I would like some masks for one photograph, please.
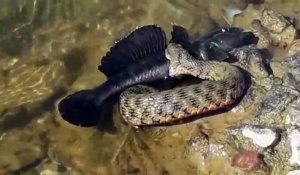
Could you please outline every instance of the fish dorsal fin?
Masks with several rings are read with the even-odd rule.
[[[105,74],[108,78],[124,70],[128,65],[135,63],[139,60],[144,59],[147,57],[163,51],[167,48],[167,42],[166,35],[162,28],[155,25],[147,25],[142,27],[138,28],[132,32],[126,37],[120,40],[112,47],[110,49],[102,59],[101,61],[101,65],[98,66],[98,69]]]
[[[171,35],[172,39],[171,37],[170,43],[174,43],[179,44],[193,56],[195,57],[198,56],[194,53],[191,42],[189,38],[189,35],[186,29],[186,28],[183,27],[175,24],[173,24]]]
[[[171,35],[172,37],[170,42],[172,43],[181,44],[184,49],[188,49],[191,48],[191,45],[189,37],[187,30],[183,27],[178,25],[173,24]]]

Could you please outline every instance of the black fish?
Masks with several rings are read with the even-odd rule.
[[[79,91],[66,97],[58,103],[58,109],[63,119],[75,125],[84,126],[93,126],[97,124],[101,115],[101,106],[106,99],[113,95],[122,91],[127,88],[136,84],[162,80],[168,77],[169,73],[169,61],[165,58],[164,51],[167,46],[167,41],[165,33],[160,27],[153,25],[148,25],[137,29],[114,45],[106,55],[102,58],[101,63],[97,68],[106,75],[107,79],[104,83],[92,89]]]
[[[121,92],[127,88],[136,84],[156,82],[162,82],[167,79],[170,79],[169,74],[169,61],[165,56],[164,52],[167,46],[167,41],[165,33],[160,27],[153,25],[148,25],[137,29],[115,44],[110,50],[102,59],[98,69],[106,75],[107,81],[100,85],[92,89],[79,91],[64,98],[58,105],[58,109],[63,119],[75,125],[84,126],[93,126],[97,124],[100,118],[102,104],[111,96]],[[173,25],[172,38],[170,42],[181,44],[186,49],[194,56],[200,59],[215,58],[221,60],[228,58],[228,48],[232,48],[245,45],[245,36],[249,36],[249,40],[251,38],[248,32],[241,32],[242,30],[238,28],[230,28],[219,30],[199,39],[192,43],[190,42],[188,34],[185,28],[177,25]],[[239,36],[232,39],[231,36]]]
[[[208,36],[201,37],[195,40],[192,44],[191,49],[188,50],[194,53],[192,53],[192,54],[199,58],[201,58],[205,60],[224,60],[230,57],[230,56],[228,52],[235,48],[236,48],[240,47],[244,45],[257,44],[258,40],[258,38],[251,32],[244,32],[243,29],[236,27],[230,27],[228,28],[223,28],[215,31],[207,35]]]

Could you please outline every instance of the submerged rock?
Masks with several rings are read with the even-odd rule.
[[[242,151],[234,155],[233,156],[231,159],[231,165],[245,171],[251,171],[256,170],[262,168],[264,163],[263,162],[262,156],[257,152],[255,151]]]
[[[300,129],[298,128],[291,128],[287,130],[288,134],[288,138],[290,145],[291,152],[291,156],[289,160],[289,163],[294,166],[300,166],[300,139],[299,141],[300,135]]]
[[[261,53],[257,52],[257,48],[237,48],[231,52],[238,60],[243,62],[240,66],[250,74],[251,84],[238,105],[234,107],[231,111],[237,113],[246,113],[247,117],[239,122],[238,126],[232,123],[226,130],[226,141],[218,139],[218,143],[240,150],[251,150],[256,149],[257,153],[249,153],[251,156],[261,154],[264,158],[265,164],[272,173],[278,174],[297,173],[299,170],[289,171],[299,166],[300,161],[299,152],[300,144],[299,140],[300,112],[299,89],[300,71],[299,42],[296,35],[296,29],[292,20],[279,13],[261,6],[254,6],[250,5],[241,15],[236,15],[234,24],[238,26],[243,25],[253,31],[260,39],[257,47],[262,48]],[[246,162],[250,159],[244,158],[242,152],[241,155],[237,154],[234,160],[238,158],[244,163],[242,167],[248,165]],[[246,25],[240,21],[241,19],[250,22]],[[249,156],[246,151],[245,157]],[[250,11],[254,12],[251,16]]]
[[[233,24],[244,28],[248,28],[252,30],[256,36],[260,38],[258,45],[259,48],[264,48],[268,47],[272,45],[285,47],[293,42],[296,37],[297,33],[295,28],[290,20],[281,14],[275,11],[269,9],[263,6],[250,5],[240,14],[235,16]]]
[[[296,96],[290,93],[287,88],[282,86],[277,85],[273,85],[258,104],[256,109],[255,116],[253,119],[254,122],[256,119],[256,123],[258,123],[276,126],[285,124],[284,123],[284,119],[281,113],[285,110],[286,106],[294,100]]]
[[[252,143],[260,147],[266,148],[272,145],[276,142],[278,138],[278,134],[275,129],[262,126],[258,126],[256,125],[252,126],[246,125],[241,128],[241,131],[243,136],[252,140]]]
[[[286,117],[286,124],[289,125],[293,125],[300,126],[300,100],[299,96],[296,100],[291,103],[289,108],[288,108],[286,112],[285,110],[284,116]]]
[[[300,174],[300,170],[293,170],[291,171],[290,171],[286,174],[289,175],[299,175]]]
[[[10,109],[14,110],[18,107],[25,106],[29,108],[39,103],[55,94],[59,89],[65,86],[65,80],[66,68],[63,61],[54,60],[42,60],[34,62],[24,63],[17,64],[13,66],[8,70],[4,70],[6,73],[5,80],[5,88],[1,89],[0,94],[0,113],[1,113]]]

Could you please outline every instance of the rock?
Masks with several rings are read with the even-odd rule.
[[[258,123],[267,125],[280,126],[281,126],[285,123],[284,118],[281,114],[286,108],[296,97],[295,95],[291,93],[291,89],[287,87],[285,87],[281,85],[275,84],[276,85],[271,85],[270,89],[268,89],[268,91],[257,105],[255,114],[255,118],[252,119],[257,121],[255,122]]]
[[[235,26],[239,26],[245,28],[250,28],[255,35],[259,37],[259,41],[258,46],[260,48],[265,48],[271,45],[280,46],[284,47],[290,44],[295,38],[297,33],[295,28],[291,22],[285,17],[279,13],[264,7],[265,6],[258,6],[250,5],[240,14],[235,16],[233,24]]]
[[[300,170],[293,170],[291,171],[290,171],[286,174],[289,175],[299,175],[300,174]]]
[[[250,138],[254,144],[260,147],[266,148],[272,145],[277,141],[278,137],[278,135],[275,129],[270,128],[256,125],[250,126],[251,125],[246,125],[240,130],[242,131],[242,135],[247,138]]]
[[[262,25],[269,29],[271,33],[272,32],[279,33],[283,32],[283,31],[288,25],[292,25],[291,24],[284,16],[279,13],[272,10],[264,9],[261,16],[261,21]]]
[[[236,167],[242,170],[246,171],[250,171],[258,169],[263,166],[260,165],[263,165],[263,161],[261,155],[260,155],[255,151],[243,151],[234,155],[231,159],[231,166]]]
[[[18,171],[30,166],[34,165],[39,162],[46,156],[42,145],[42,140],[33,137],[29,134],[28,130],[24,129],[24,131],[14,131],[1,136],[0,143],[0,152],[1,156],[0,163],[0,174],[9,174],[9,172],[18,172]]]
[[[259,37],[259,41],[258,44],[259,48],[265,48],[269,46],[270,44],[271,46],[272,41],[270,37],[270,35],[266,28],[262,25],[261,21],[257,19],[254,19],[251,23],[251,28],[253,32],[254,33]]]
[[[295,54],[300,52],[300,39],[298,39],[294,41],[289,45],[287,53],[287,56],[290,56],[295,55]]]
[[[230,53],[235,56],[238,60],[238,66],[242,67],[243,69],[248,71],[251,75],[258,79],[263,78],[268,76],[269,74],[266,67],[266,59],[261,53],[259,49],[257,49],[255,45],[249,45],[233,49]]]
[[[287,57],[283,63],[285,65],[286,71],[287,73],[291,73],[295,78],[295,79],[298,83],[299,85],[300,81],[300,53],[297,53],[291,56]]]
[[[268,33],[269,40],[271,41],[271,44],[282,46],[285,46],[289,44],[293,41],[296,36],[296,30],[294,26],[292,25],[290,21],[289,21],[281,14],[272,10],[266,9],[265,8],[262,12],[260,20],[263,27],[263,28],[260,29],[260,31],[264,31]]]
[[[295,125],[300,126],[300,98],[298,97],[297,99],[290,104],[290,106],[287,111],[284,112],[286,113],[284,113],[286,117],[286,124]]]
[[[196,134],[196,135],[192,137],[187,141],[187,145],[196,151],[200,151],[201,153],[205,155],[209,153],[209,142],[208,137],[204,132],[200,131]]]
[[[255,19],[260,19],[261,14],[264,8],[263,6],[259,6],[251,4],[249,4],[246,9],[244,9],[242,13],[235,15],[233,21],[233,26],[241,27],[245,29],[250,29],[251,27],[251,21]]]
[[[52,160],[48,158],[46,158],[37,166],[35,168],[40,174],[41,175],[50,175],[65,174],[69,174],[71,173],[70,171],[71,169],[63,166],[62,164],[59,164]],[[75,174],[76,174],[74,170],[73,173]]]
[[[229,154],[228,153],[226,150],[225,146],[221,144],[211,143],[209,145],[209,153],[216,156],[221,157],[225,157]]]
[[[291,165],[300,166],[300,139],[299,141],[300,135],[300,129],[295,127],[288,129],[288,137],[290,145],[291,151],[291,156],[289,160],[289,162]]]
[[[280,33],[280,35],[276,35],[275,33],[270,33],[270,37],[271,37],[275,45],[279,45],[280,46],[285,47],[291,43],[293,42],[296,37],[297,33],[295,27],[291,25],[289,26]]]
[[[293,55],[287,58],[286,58],[285,62],[288,68],[290,68],[295,69],[300,67],[300,54],[298,53],[297,53]]]
[[[242,99],[238,105],[233,108],[232,109],[231,111],[235,113],[243,113],[250,109],[251,109],[252,105],[258,101],[261,100],[262,95],[264,90],[261,88],[259,88],[249,87],[245,93],[244,97]]]

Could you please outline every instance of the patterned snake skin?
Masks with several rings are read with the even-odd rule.
[[[170,70],[170,76],[176,76],[186,74],[194,76],[204,80],[199,83],[183,87],[178,87],[170,90],[160,91],[154,89],[146,86],[140,85],[129,88],[120,95],[120,112],[125,121],[134,126],[145,125],[152,125],[168,123],[173,121],[219,109],[231,104],[242,95],[245,87],[245,82],[242,72],[236,67],[225,62],[211,61],[204,61],[193,58],[191,55],[178,44],[169,44],[166,50],[166,57],[171,61]]]

